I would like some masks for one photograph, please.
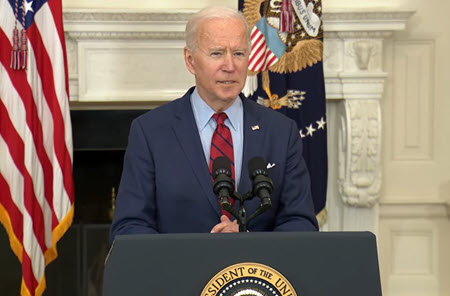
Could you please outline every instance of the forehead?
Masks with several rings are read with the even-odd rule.
[[[198,25],[198,43],[203,45],[209,47],[220,45],[228,45],[240,47],[247,47],[247,36],[246,27],[242,20],[238,18],[232,18],[230,19],[208,19],[201,21]]]

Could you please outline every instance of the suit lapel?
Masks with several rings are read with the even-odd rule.
[[[191,88],[178,102],[175,112],[176,119],[173,127],[175,134],[180,146],[184,152],[194,172],[196,178],[204,194],[220,217],[221,213],[217,199],[212,189],[212,184],[208,166],[205,160],[203,149],[191,105],[190,98],[193,88]]]

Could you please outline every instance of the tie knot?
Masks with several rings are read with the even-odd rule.
[[[214,120],[216,121],[217,125],[224,124],[224,122],[227,117],[226,113],[222,112],[218,113],[215,113],[213,116]]]

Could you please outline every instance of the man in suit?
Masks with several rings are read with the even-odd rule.
[[[252,220],[248,226],[248,231],[313,231],[318,229],[311,196],[309,176],[302,155],[302,147],[296,123],[281,114],[242,97],[240,93],[245,83],[250,48],[249,29],[244,17],[232,9],[209,7],[195,14],[186,26],[186,45],[184,52],[186,67],[195,77],[196,86],[192,88],[182,97],[146,113],[133,121],[130,131],[128,147],[125,156],[123,173],[116,202],[115,214],[111,229],[111,240],[118,234],[158,233],[237,232],[239,228],[236,222],[221,213],[217,196],[213,193],[210,171],[211,140],[217,125],[212,115],[223,111],[226,115],[225,124],[231,133],[234,158],[233,163],[237,192],[242,194],[252,189],[247,166],[249,159],[256,156],[263,157],[269,164],[268,173],[275,186],[271,195],[272,208]],[[253,213],[261,202],[257,197],[244,203],[248,213]]]

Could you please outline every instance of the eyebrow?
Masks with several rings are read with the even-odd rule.
[[[211,49],[206,50],[210,52],[215,51],[225,51],[225,49],[223,48],[209,48]]]
[[[226,49],[222,48],[212,48],[207,50],[208,52],[219,51],[226,51]],[[233,49],[232,52],[241,51],[248,51],[248,49],[246,48],[236,48],[238,49]]]

